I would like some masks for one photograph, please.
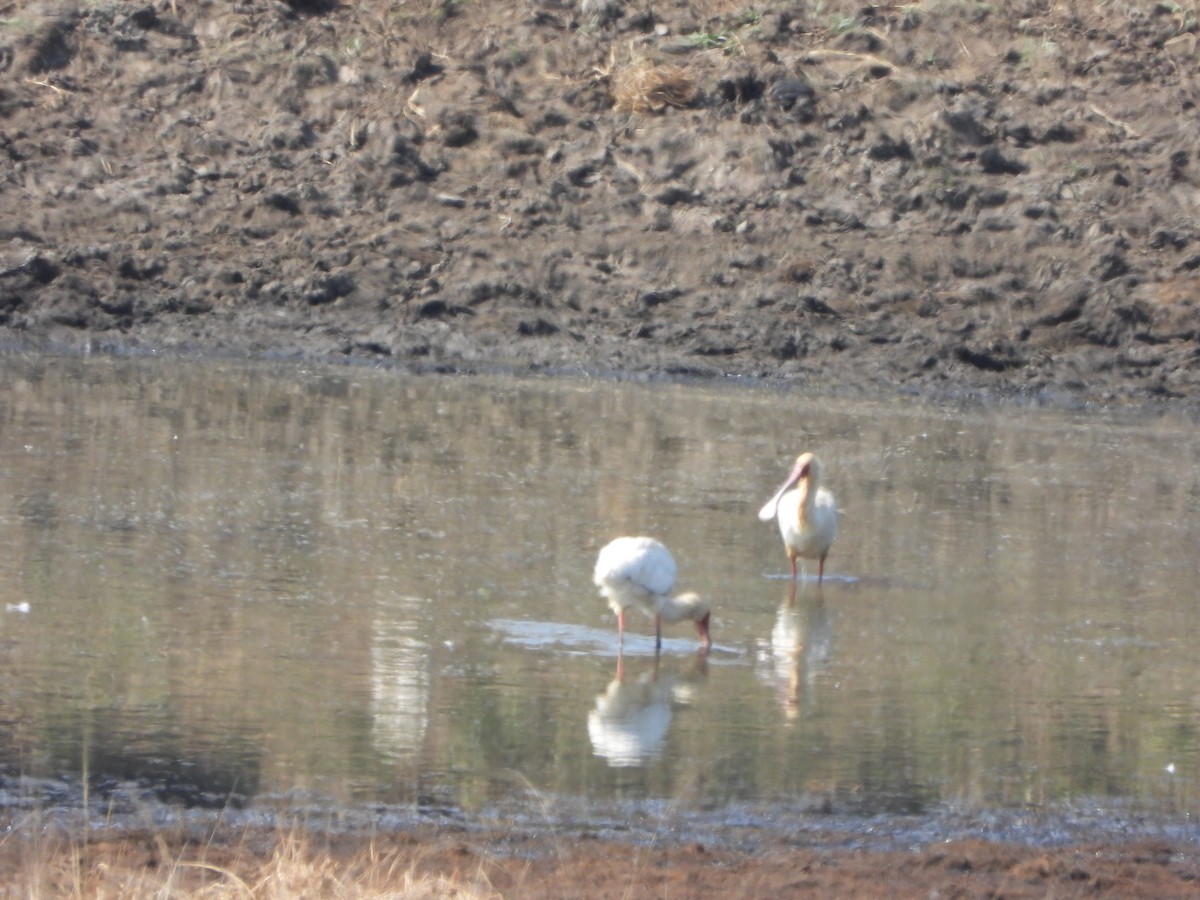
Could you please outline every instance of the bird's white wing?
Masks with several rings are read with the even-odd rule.
[[[822,536],[826,542],[831,544],[837,533],[837,521],[838,513],[835,500],[831,492],[823,488],[818,491],[814,510],[815,528]]]
[[[600,551],[594,574],[595,583],[602,586],[616,586],[631,583],[653,594],[668,594],[673,589],[677,573],[676,565],[668,549],[655,539],[640,537],[624,537],[612,541]]]

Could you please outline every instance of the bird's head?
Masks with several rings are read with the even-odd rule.
[[[815,454],[808,451],[798,456],[784,482],[773,497],[762,508],[759,513],[759,518],[764,521],[768,521],[774,517],[780,499],[784,494],[793,489],[802,481],[807,480],[813,485],[819,483],[822,471],[822,464]]]
[[[677,612],[676,621],[688,619],[694,622],[704,650],[710,649],[712,642],[709,628],[711,617],[711,612],[708,603],[697,594],[692,592],[688,592],[675,596],[674,605]]]
[[[812,452],[806,452],[798,456],[789,475],[789,482],[792,486],[804,479],[815,481],[819,480],[822,469],[821,461]]]

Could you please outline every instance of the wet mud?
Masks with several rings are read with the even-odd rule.
[[[0,2],[0,341],[11,347],[297,356],[463,371],[493,369],[783,378],[814,388],[1020,398],[1044,403],[1194,402],[1200,394],[1200,255],[1196,16],[1179,4],[980,3],[954,0],[899,5],[529,0],[514,3],[158,2],[47,3]]]

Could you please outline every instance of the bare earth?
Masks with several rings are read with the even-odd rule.
[[[588,900],[628,898],[778,898],[783,897],[1000,898],[1179,898],[1200,896],[1200,863],[1194,849],[1153,841],[1120,846],[1018,847],[975,841],[951,842],[911,852],[806,848],[781,837],[752,852],[707,847],[699,844],[650,846],[608,841],[580,833],[516,837],[509,833],[468,835],[420,830],[358,837],[263,833],[188,840],[159,833],[135,834],[32,847],[11,835],[0,847],[0,895],[7,885],[13,896],[344,897],[537,897]]]
[[[1006,399],[1057,404],[1136,402],[1200,410],[1200,131],[1196,4],[933,0],[904,4],[600,0],[364,0],[0,2],[0,346],[39,350],[275,355],[433,369],[785,378],[816,389]],[[434,872],[481,896],[1155,896],[1200,895],[1195,845],[1040,848],[961,843],[907,853],[770,846],[752,854],[695,846],[643,848],[550,835],[508,855],[493,855],[487,841],[414,833],[304,849],[351,881],[359,854],[385,848],[397,871]],[[155,839],[106,841],[93,836],[68,866],[79,894],[211,852],[250,884],[275,844],[252,851],[232,838],[199,848]],[[13,841],[0,844],[12,885],[28,859]],[[178,875],[211,883],[217,871],[196,865]]]
[[[1200,397],[1200,228],[1197,9],[1193,3],[931,1],[894,5],[591,0],[363,0],[0,2],[0,342],[42,348],[281,354],[469,371],[483,368],[784,377],[820,388],[1026,398],[1038,402],[1165,400],[1193,406]]]

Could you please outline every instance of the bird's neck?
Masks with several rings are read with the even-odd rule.
[[[797,507],[799,519],[802,523],[811,517],[812,512],[815,505],[816,493],[816,487],[812,482],[811,478],[806,478],[797,486],[798,500]]]

